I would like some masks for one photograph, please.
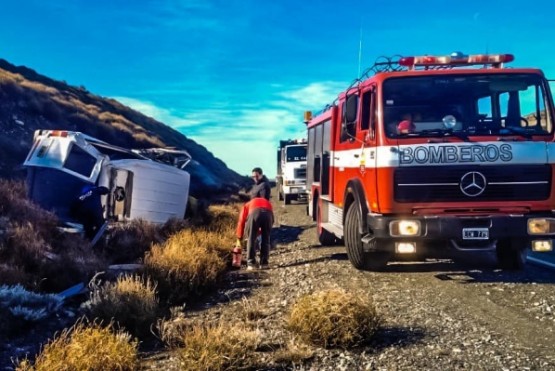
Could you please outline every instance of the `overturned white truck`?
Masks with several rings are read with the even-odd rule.
[[[78,198],[84,187],[89,185],[108,188],[108,194],[100,196],[105,220],[124,221],[140,218],[154,223],[163,223],[172,217],[183,218],[186,210],[190,184],[190,174],[180,168],[154,161],[142,155],[127,149],[115,146],[78,132],[54,130],[36,130],[34,137],[34,143],[24,163],[27,168],[27,187],[29,197],[45,209],[53,211],[63,222],[73,222],[71,210],[73,202]]]

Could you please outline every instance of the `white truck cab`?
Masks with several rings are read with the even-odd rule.
[[[306,140],[281,140],[277,155],[278,164],[276,181],[277,181],[279,200],[284,201],[285,205],[290,204],[291,200],[305,200],[307,196],[306,185],[306,174],[307,160],[306,156],[307,150],[307,145]]]

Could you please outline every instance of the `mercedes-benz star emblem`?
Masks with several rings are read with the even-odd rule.
[[[460,188],[463,194],[469,197],[475,197],[483,193],[486,188],[487,183],[485,177],[482,173],[473,171],[474,172],[469,172],[465,174],[461,177],[460,184]]]

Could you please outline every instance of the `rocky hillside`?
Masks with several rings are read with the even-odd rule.
[[[0,177],[9,178],[25,176],[25,170],[21,165],[32,144],[33,132],[37,129],[57,129],[79,131],[115,145],[131,148],[173,147],[187,150],[195,160],[186,168],[192,175],[191,193],[197,197],[203,197],[235,192],[249,180],[229,169],[224,162],[217,158],[204,147],[179,132],[112,99],[105,98],[92,94],[83,87],[76,87],[45,77],[26,67],[13,65],[0,58]]]

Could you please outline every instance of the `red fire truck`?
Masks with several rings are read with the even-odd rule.
[[[307,184],[309,191],[308,213],[316,221],[319,240],[323,246],[344,241],[350,262],[358,269],[379,270],[396,257],[411,255],[415,257],[449,255],[451,251],[495,251],[500,265],[508,269],[521,269],[525,263],[527,250],[551,251],[555,232],[555,194],[553,190],[555,157],[553,103],[547,80],[540,70],[531,68],[504,68],[505,64],[514,60],[511,54],[469,55],[454,53],[447,56],[421,56],[392,58],[375,64],[319,114],[304,113],[308,129]]]

